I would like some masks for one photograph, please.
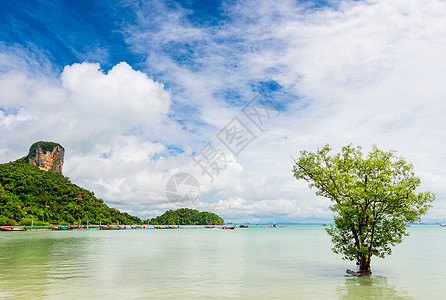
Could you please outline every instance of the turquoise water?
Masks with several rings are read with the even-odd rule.
[[[332,253],[330,239],[322,226],[295,225],[284,228],[255,228],[231,230],[211,229],[152,230],[106,231],[0,232],[0,299],[161,299],[358,299],[444,299],[446,291],[446,276],[443,272],[446,268],[446,228],[423,225],[410,227],[411,235],[384,260],[375,258],[372,262],[373,275],[361,278],[353,277],[344,273],[347,268],[355,268],[354,264]]]

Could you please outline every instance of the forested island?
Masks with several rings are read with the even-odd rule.
[[[30,225],[32,219],[35,225],[62,224],[92,223],[113,224],[142,224],[141,219],[107,206],[102,200],[95,197],[93,193],[74,184],[66,177],[62,176],[62,170],[64,154],[64,150],[62,146],[56,143],[48,142],[38,142],[32,145],[27,156],[10,163],[0,164],[0,225],[13,225],[18,224]]]
[[[71,182],[68,177],[63,176],[62,171],[65,149],[58,143],[40,141],[33,144],[30,148],[28,155],[10,163],[0,164],[0,225],[30,225],[32,221],[34,225],[67,224],[89,223],[94,224],[144,224],[140,218],[107,206],[104,201],[95,197],[93,192],[84,189]],[[194,209],[182,208],[174,211],[170,210],[159,216],[143,222],[155,225],[165,224],[186,225],[193,225],[224,224],[224,220],[216,214],[208,212],[200,212]]]
[[[170,210],[159,216],[155,218],[150,219],[149,224],[152,225],[209,225],[213,224],[217,225],[224,224],[224,220],[216,214],[208,212],[200,212],[197,210],[185,208],[174,210]]]

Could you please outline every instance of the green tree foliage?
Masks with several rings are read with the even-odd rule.
[[[159,216],[150,220],[150,224],[155,225],[169,225],[173,224],[180,225],[195,225],[224,224],[224,220],[216,214],[208,212],[200,212],[197,210],[185,208],[174,210],[170,210]]]
[[[332,202],[331,209],[334,213],[334,225],[327,228],[327,232],[331,235],[335,253],[342,254],[344,259],[355,260],[361,273],[370,273],[370,265],[372,256],[382,257],[391,254],[391,247],[401,243],[404,236],[408,235],[406,228],[408,222],[421,221],[420,217],[431,207],[430,203],[435,199],[435,195],[430,192],[416,192],[417,187],[421,184],[420,178],[415,175],[412,164],[406,162],[404,158],[397,156],[395,151],[381,151],[375,145],[371,151],[365,158],[360,147],[355,148],[351,145],[342,148],[341,153],[331,154],[331,148],[327,145],[313,153],[306,151],[301,151],[300,156],[295,162],[293,172],[296,179],[306,180],[311,188],[317,188],[316,195],[329,198]]]
[[[50,223],[63,223],[76,224],[80,222],[86,224],[87,220],[91,224],[95,223],[110,224],[118,223],[123,224],[143,224],[140,219],[107,206],[101,199],[97,199],[92,192],[79,187],[71,182],[65,177],[55,172],[42,170],[29,164],[23,158],[16,161],[0,165],[0,222],[7,223],[12,220],[16,223],[28,223],[31,219],[35,222]]]
[[[28,155],[26,158],[29,159],[29,158],[33,158],[36,156],[36,152],[37,148],[41,148],[43,153],[45,153],[51,151],[57,146],[58,146],[63,149],[64,149],[60,144],[52,142],[40,141],[35,143],[30,147],[30,149]]]
[[[31,225],[35,226],[39,226],[50,225],[50,223],[46,223],[38,220],[34,220],[33,218],[24,218],[20,220],[19,225],[31,226]]]
[[[16,225],[16,221],[15,221],[4,216],[0,216],[0,225],[7,225],[9,226]]]

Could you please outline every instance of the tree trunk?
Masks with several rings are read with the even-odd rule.
[[[365,254],[361,254],[360,256],[359,267],[360,270],[359,273],[364,274],[371,274],[370,263],[371,265],[371,257]]]

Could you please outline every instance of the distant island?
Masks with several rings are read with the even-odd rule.
[[[40,141],[31,146],[28,155],[13,162],[0,164],[0,225],[13,225],[17,224],[28,225],[32,222],[36,225],[61,224],[76,224],[80,222],[94,224],[143,224],[142,219],[109,207],[100,199],[96,198],[93,193],[74,184],[68,178],[63,176],[62,171],[65,149],[58,143]]]
[[[209,225],[213,224],[217,225],[221,225],[225,223],[223,219],[217,215],[213,213],[203,211],[202,213],[197,210],[185,208],[174,210],[170,210],[159,216],[155,218],[148,220],[150,225]]]

